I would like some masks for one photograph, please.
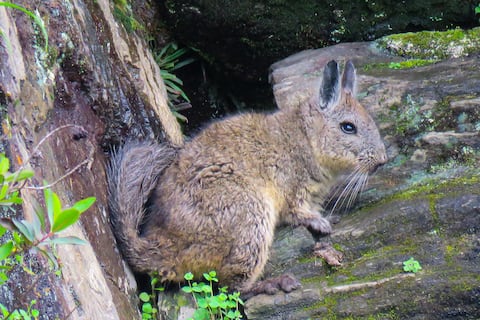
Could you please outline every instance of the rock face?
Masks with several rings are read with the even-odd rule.
[[[254,81],[266,77],[266,70],[270,64],[298,51],[310,48],[317,48],[341,42],[352,41],[372,40],[386,34],[425,30],[440,30],[454,26],[473,27],[476,23],[474,8],[478,3],[474,1],[466,1],[459,5],[455,1],[439,0],[430,0],[419,2],[408,2],[383,0],[375,1],[358,1],[354,3],[345,0],[329,1],[285,1],[271,0],[259,2],[250,0],[232,1],[166,0],[165,5],[165,14],[176,37],[189,46],[199,49],[224,72],[231,76],[245,80]]]
[[[15,170],[23,163],[35,171],[35,177],[26,187],[41,187],[44,180],[54,184],[51,189],[57,193],[66,207],[83,198],[93,196],[97,199],[95,205],[82,215],[81,222],[64,231],[64,235],[73,235],[88,241],[86,246],[58,246],[56,253],[62,265],[61,273],[55,274],[45,259],[37,253],[26,254],[27,268],[17,267],[4,285],[0,286],[0,303],[11,311],[18,308],[28,310],[31,302],[36,301],[34,308],[39,310],[40,319],[132,319],[140,318],[135,280],[117,250],[114,237],[110,229],[106,200],[105,155],[103,148],[124,139],[121,134],[141,137],[157,135],[178,144],[182,143],[182,136],[177,122],[167,106],[167,97],[160,71],[145,42],[136,34],[129,33],[114,17],[112,2],[100,0],[93,2],[19,1],[15,2],[47,21],[45,27],[49,36],[48,49],[37,26],[21,11],[0,6],[0,98],[2,125],[1,151],[7,153]],[[42,203],[42,190],[22,188],[23,205],[16,209],[17,216],[31,221],[35,202]],[[34,148],[45,138],[37,153]],[[1,211],[1,218],[13,213]],[[74,173],[64,175],[75,167]],[[30,267],[34,274],[26,272]]]
[[[479,319],[480,312],[480,98],[479,56],[448,60],[416,69],[398,70],[387,68],[389,62],[403,60],[382,53],[371,43],[348,43],[326,48],[302,52],[272,65],[271,79],[279,108],[306,100],[315,89],[314,81],[324,63],[331,59],[353,59],[357,67],[359,99],[375,117],[387,144],[390,162],[377,172],[356,208],[343,214],[332,235],[324,239],[345,254],[342,267],[331,268],[312,254],[313,240],[305,229],[288,229],[279,230],[266,277],[289,271],[300,278],[304,288],[290,294],[261,295],[247,301],[246,312],[248,319],[442,319]],[[421,262],[422,270],[417,273],[404,273],[402,263],[411,257]]]

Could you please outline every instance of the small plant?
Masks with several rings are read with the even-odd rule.
[[[240,305],[244,305],[239,292],[229,294],[227,287],[218,288],[219,293],[215,295],[213,287],[218,281],[215,270],[208,273],[204,273],[203,276],[209,283],[199,282],[192,282],[194,278],[193,274],[189,272],[184,277],[188,284],[188,286],[181,287],[183,291],[192,295],[198,308],[193,315],[193,320],[224,319],[241,319],[242,316],[239,310]]]
[[[40,29],[41,32],[45,42],[44,49],[45,52],[48,52],[48,33],[43,20],[37,15],[31,11],[19,5],[9,2],[0,2],[0,6],[2,6],[18,10],[24,13],[29,16]],[[3,31],[1,34],[3,35]]]
[[[411,258],[403,262],[403,270],[406,272],[416,273],[422,269],[422,268],[419,262],[412,257]]]
[[[474,11],[475,9],[475,14],[478,15],[476,14],[480,14],[480,3],[475,7]],[[479,17],[479,21],[480,23],[480,19]]]
[[[117,20],[121,22],[127,32],[130,33],[143,28],[139,22],[134,18],[132,10],[130,3],[126,0],[114,0],[114,8],[113,12],[114,16]]]
[[[38,318],[40,314],[39,310],[32,307],[36,304],[36,300],[32,300],[27,310],[21,309],[15,309],[14,311],[10,312],[8,310],[4,305],[0,303],[0,313],[2,317],[0,319],[22,320],[38,319],[36,318]]]
[[[182,89],[183,81],[174,74],[175,71],[193,62],[194,58],[180,59],[189,51],[185,48],[179,48],[177,44],[172,42],[166,45],[160,50],[153,50],[153,54],[156,61],[160,68],[161,75],[164,81],[169,99],[169,105],[172,111],[177,118],[182,121],[188,120],[177,111],[179,111],[185,108],[185,105],[190,106],[190,100]]]
[[[159,286],[159,279],[156,274],[152,274],[150,278],[151,278],[150,284],[152,289],[151,293],[143,292],[140,293],[139,298],[142,304],[141,310],[142,314],[142,320],[153,319],[157,319],[158,309],[153,306],[157,300],[158,292],[163,291],[165,287]]]
[[[44,188],[44,196],[47,213],[46,216],[43,210],[39,205],[34,205],[34,211],[32,215],[32,221],[22,220],[14,218],[2,218],[0,222],[0,238],[9,239],[0,246],[0,285],[5,284],[9,279],[9,275],[13,268],[18,265],[27,273],[32,276],[36,274],[24,263],[24,257],[27,252],[38,252],[44,255],[57,270],[58,263],[54,253],[54,246],[58,244],[84,244],[84,241],[76,237],[62,237],[57,234],[78,221],[80,215],[88,209],[95,201],[94,196],[78,201],[70,208],[62,208],[58,195],[48,188]],[[0,152],[0,208],[14,211],[13,206],[23,202],[18,193],[26,181],[34,175],[33,170],[21,169],[13,173],[9,172],[10,166],[10,161],[4,154]],[[32,306],[36,305],[36,300],[32,300],[26,310],[19,308],[9,312],[5,305],[0,302],[0,309],[1,319],[26,319],[38,318],[40,312]],[[48,225],[46,221],[45,216],[48,218]],[[11,235],[6,235],[9,230]]]

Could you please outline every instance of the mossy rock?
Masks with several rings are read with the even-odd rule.
[[[270,0],[259,2],[250,0],[232,1],[166,0],[165,5],[165,12],[170,28],[177,38],[187,45],[199,49],[224,74],[245,80],[256,82],[266,80],[269,65],[289,55],[304,49],[322,47],[340,42],[370,40],[389,34],[412,31],[429,30],[444,30],[453,26],[470,27],[477,25],[474,8],[478,3],[470,0],[460,5],[454,1],[440,0],[431,0],[405,3],[400,1],[383,0],[377,1],[358,1],[354,3],[344,0],[321,2],[312,0],[302,1]]]
[[[277,102],[281,109],[307,100],[316,89],[315,80],[321,69],[321,63],[333,59],[340,61],[353,58],[359,77],[358,98],[374,116],[385,140],[390,161],[372,177],[369,189],[364,192],[356,208],[340,212],[341,220],[335,225],[333,234],[323,239],[345,254],[343,266],[332,269],[312,254],[313,238],[304,228],[279,230],[265,276],[289,272],[301,279],[303,287],[295,293],[256,297],[248,301],[245,309],[250,319],[480,319],[480,134],[480,114],[477,110],[480,99],[479,59],[472,56],[444,60],[407,69],[397,69],[380,66],[405,59],[382,52],[374,43],[351,43],[299,53],[273,65],[271,77]],[[418,273],[406,273],[403,269],[403,262],[413,257],[423,267]]]
[[[480,27],[469,30],[463,30],[459,28],[445,31],[427,31],[412,33],[395,34],[384,37],[376,41],[380,46],[395,55],[412,58],[436,60],[450,58],[456,58],[480,52]]]

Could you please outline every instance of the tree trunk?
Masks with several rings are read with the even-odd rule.
[[[3,139],[2,144],[14,167],[18,168],[22,163],[35,170],[35,177],[27,187],[41,186],[43,180],[54,184],[51,189],[59,195],[65,207],[89,195],[97,198],[95,205],[82,215],[80,222],[63,232],[87,240],[88,246],[59,245],[56,253],[62,267],[60,277],[54,274],[43,257],[34,253],[27,254],[27,260],[35,274],[29,275],[18,269],[0,291],[0,302],[10,309],[18,308],[27,309],[30,302],[36,298],[41,319],[133,319],[139,317],[135,281],[119,254],[109,225],[106,199],[105,152],[106,147],[120,142],[123,136],[148,137],[160,137],[178,145],[182,145],[182,135],[176,120],[168,108],[166,91],[157,66],[144,40],[134,33],[127,32],[123,24],[114,18],[114,4],[105,0],[89,1],[75,0],[71,2],[43,1],[17,1],[16,3],[43,18],[48,34],[48,52],[40,27],[21,11],[0,6],[0,104],[6,112],[2,112]],[[42,190],[24,188],[21,193],[24,202],[21,208],[25,219],[31,220],[35,199],[42,204]],[[37,150],[33,149],[45,138]]]

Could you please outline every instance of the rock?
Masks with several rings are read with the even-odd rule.
[[[246,313],[249,319],[347,319],[356,318],[405,319],[478,319],[480,315],[480,183],[480,142],[477,124],[480,123],[480,115],[476,107],[480,91],[479,61],[478,56],[450,59],[426,66],[405,70],[386,68],[390,62],[403,59],[385,55],[372,43],[346,43],[331,47],[301,52],[272,65],[270,77],[279,108],[308,100],[316,88],[316,82],[323,64],[330,59],[354,59],[359,79],[358,97],[374,116],[386,141],[390,162],[378,171],[356,207],[343,214],[331,235],[323,239],[345,255],[340,267],[331,268],[313,255],[313,240],[306,230],[288,228],[278,232],[265,277],[286,273],[294,274],[302,282],[302,288],[287,295],[261,296],[251,298],[246,304]],[[404,273],[402,263],[411,257],[420,262],[423,269],[416,273]]]
[[[433,145],[439,145],[460,144],[465,144],[474,145],[477,140],[478,143],[478,138],[480,137],[479,133],[470,132],[466,133],[458,133],[451,131],[445,132],[428,132],[421,138],[423,142]]]
[[[340,42],[372,40],[387,34],[423,30],[441,30],[455,26],[473,26],[477,23],[473,10],[475,3],[462,5],[446,0],[429,0],[416,3],[391,2],[382,0],[357,2],[354,6],[350,1],[340,0],[333,2],[320,2],[313,0],[291,2],[271,0],[261,2],[249,0],[233,1],[166,0],[164,13],[169,22],[170,28],[183,43],[198,49],[224,73],[230,76],[253,82],[266,78],[269,65],[289,55],[305,49],[322,47]]]

